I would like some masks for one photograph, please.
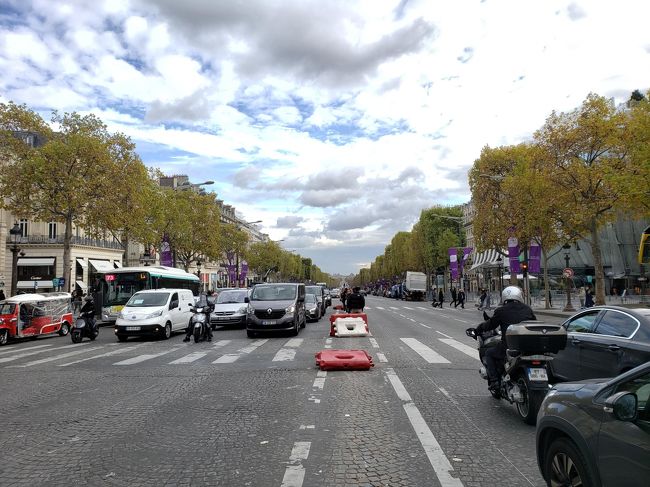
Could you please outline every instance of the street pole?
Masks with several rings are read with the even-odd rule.
[[[565,273],[566,285],[566,291],[567,299],[566,304],[563,310],[564,311],[572,312],[575,311],[574,307],[572,306],[571,297],[571,279],[569,275]],[[570,260],[569,253],[565,253],[565,258],[566,268],[568,269]],[[569,248],[571,247],[565,244],[564,248]]]
[[[17,291],[17,266],[18,254],[21,250],[18,246],[18,240],[21,235],[22,237],[22,230],[19,224],[15,222],[13,227],[9,231],[11,237],[12,245],[11,249],[12,255],[12,274],[10,296],[14,296]]]

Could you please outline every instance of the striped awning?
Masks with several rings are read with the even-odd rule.
[[[473,259],[473,263],[470,269],[470,271],[485,267],[498,267],[499,263],[498,259],[501,258],[501,264],[505,266],[507,259],[502,256],[497,250],[493,249],[474,254]]]

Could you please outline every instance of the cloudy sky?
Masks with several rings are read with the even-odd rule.
[[[210,188],[249,221],[262,220],[261,229],[288,249],[310,257],[326,272],[354,272],[374,259],[397,231],[409,230],[423,208],[469,201],[466,173],[484,145],[514,144],[531,136],[552,110],[565,111],[576,107],[590,91],[625,102],[632,90],[650,88],[650,2],[627,0],[536,1],[517,0],[429,1],[403,0],[0,0],[0,101],[22,102],[48,116],[51,109],[96,113],[114,130],[130,135],[146,165],[159,167],[168,174],[188,174],[193,182],[215,180]]]

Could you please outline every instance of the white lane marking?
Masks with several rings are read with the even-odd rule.
[[[134,357],[130,359],[125,360],[112,364],[121,366],[126,365],[131,365],[143,362],[175,351],[180,349],[180,347],[176,347],[156,354],[145,354]]]
[[[450,318],[450,316],[445,314],[439,313],[439,316],[447,318]]]
[[[391,306],[389,308],[393,310],[399,310],[399,308]]]
[[[194,352],[171,362],[169,362],[170,365],[175,364],[184,364],[191,363],[207,355],[207,352]]]
[[[291,454],[289,461],[290,465],[286,468],[281,487],[301,487],[303,483],[305,474],[305,470],[301,462],[307,459],[310,451],[311,442],[295,442]]]
[[[417,307],[418,309],[422,310],[426,310],[429,308],[421,307]]]
[[[322,377],[319,377],[315,379],[312,387],[315,388],[322,390],[323,390],[325,382],[326,379]]]
[[[230,340],[220,340],[215,343],[214,342],[213,348],[220,348],[230,343],[232,341]]]
[[[364,309],[364,310],[368,310],[373,308],[371,308],[366,306]]]
[[[415,322],[416,320],[412,318],[408,318],[410,321]]]
[[[450,338],[446,339],[440,339],[440,341],[458,350],[475,359],[479,360],[479,354],[477,349],[469,346],[458,341]]]
[[[461,480],[452,476],[453,468],[426,422],[412,400],[398,376],[395,374],[394,370],[389,368],[385,372],[395,391],[399,398],[404,402],[403,407],[412,426],[418,438],[424,449],[427,456],[442,487],[463,487]]]
[[[456,318],[453,319],[456,321],[458,321],[464,323],[469,323],[468,321]]]
[[[216,360],[212,362],[213,364],[220,363],[232,363],[239,359],[242,355],[251,353],[256,349],[270,340],[268,339],[261,340],[256,340],[246,347],[239,350],[234,354],[226,354],[220,357]]]
[[[78,350],[50,357],[29,362],[25,364],[20,365],[8,366],[11,367],[21,367],[19,368],[30,367],[36,365],[70,357],[73,356],[104,348],[104,346],[99,346],[95,347],[85,348],[82,350]]]
[[[144,344],[139,344],[137,345],[120,348],[112,351],[86,358],[85,358],[62,364],[58,364],[59,367],[64,367],[72,365],[83,362],[105,357],[121,354],[128,351],[141,347]]]
[[[373,348],[379,348],[379,345],[376,339],[374,338],[369,338],[369,340]]]
[[[315,429],[315,425],[300,425],[299,428],[299,430],[302,430]]]
[[[292,339],[291,339],[283,346],[288,347],[298,347],[303,343],[304,339],[300,338],[294,338]]]
[[[417,323],[420,325],[426,328],[431,329],[431,327],[423,323]]]
[[[324,348],[326,348],[327,349],[332,348],[332,338],[327,338],[325,343],[326,343]]]
[[[272,360],[273,361],[290,361],[294,360],[296,354],[296,350],[292,348],[293,349],[289,349],[283,348],[277,352]]]
[[[441,332],[437,330],[436,331],[436,332],[443,336],[447,337],[445,338],[449,338],[451,339],[452,337]]]
[[[413,308],[406,306],[404,306],[403,309],[413,310]]]
[[[400,338],[402,341],[417,353],[424,359],[429,363],[450,363],[448,360],[427,346],[416,339],[412,338]]]
[[[385,308],[377,306],[376,309],[384,310]]]
[[[454,403],[457,403],[452,397],[448,391],[447,391],[443,388],[442,387],[438,387],[438,388],[448,399]]]
[[[387,363],[388,362],[386,357],[383,353],[379,352],[377,352],[377,356],[379,360],[379,362],[383,363]]]
[[[18,359],[37,354],[61,349],[66,348],[83,346],[86,344],[82,344],[78,345],[67,345],[59,347],[50,348],[29,352],[25,352],[14,355],[7,357],[0,358],[0,363],[4,363],[13,361]],[[50,347],[50,345],[47,346]]]

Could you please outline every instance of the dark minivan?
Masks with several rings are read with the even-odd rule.
[[[248,303],[247,326],[247,334],[249,338],[255,337],[258,333],[276,331],[288,331],[295,336],[299,333],[300,328],[304,328],[306,323],[305,306],[305,284],[291,283],[269,283],[267,284],[258,284],[253,287],[250,297],[246,299]]]

